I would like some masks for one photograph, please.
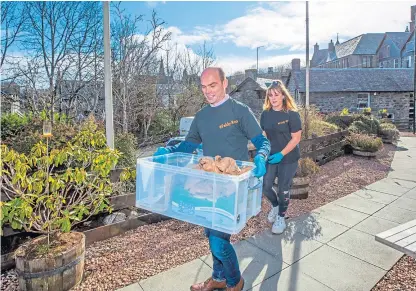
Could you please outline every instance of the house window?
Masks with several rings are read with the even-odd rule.
[[[365,108],[370,107],[371,107],[370,100],[370,93],[358,93],[357,104],[357,109],[362,110]]]
[[[346,66],[348,69],[349,65],[349,59],[347,57],[346,62]]]
[[[398,59],[394,59],[394,68],[399,68],[399,60]]]
[[[407,68],[411,68],[412,66],[411,67],[412,60],[411,56],[408,56],[407,61]]]
[[[372,57],[370,56],[363,56],[362,59],[362,67],[365,68],[370,68],[373,66],[371,65]]]

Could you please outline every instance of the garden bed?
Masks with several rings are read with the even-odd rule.
[[[208,243],[203,233],[204,228],[175,220],[169,220],[153,224],[144,225],[110,239],[94,243],[87,248],[86,255],[85,276],[83,282],[74,290],[114,290],[141,280],[192,260],[209,253]],[[292,200],[288,210],[288,217],[296,217],[358,190],[385,177],[390,169],[395,147],[391,145],[385,145],[383,149],[379,151],[374,159],[370,160],[350,155],[340,157],[322,166],[319,173],[311,177],[309,198],[304,200]],[[270,209],[270,204],[263,199],[262,210],[258,216],[250,219],[245,228],[237,235],[232,236],[232,242],[242,240],[271,227],[267,220],[267,214]],[[2,275],[2,280],[7,281],[8,286],[17,286],[13,270]]]

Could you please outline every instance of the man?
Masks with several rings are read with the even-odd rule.
[[[254,159],[256,167],[253,174],[257,177],[262,177],[266,172],[266,160],[270,151],[270,143],[263,135],[260,126],[249,107],[229,97],[226,93],[228,82],[221,68],[211,67],[204,70],[201,76],[202,90],[209,105],[197,112],[184,142],[174,146],[165,148],[161,147],[156,151],[155,156],[175,152],[183,152],[192,153],[202,141],[204,156],[213,156],[230,157],[236,160],[248,160],[247,140],[250,139],[257,149],[257,154]],[[205,229],[205,233],[208,238],[213,260],[213,275],[204,282],[192,285],[190,291],[209,291],[227,288],[226,291],[242,291],[244,284],[244,280],[241,276],[236,253],[230,242],[230,235],[216,230]]]

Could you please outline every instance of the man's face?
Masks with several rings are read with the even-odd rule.
[[[224,81],[221,81],[218,70],[214,69],[207,69],[202,73],[201,78],[201,84],[203,93],[206,99],[209,104],[215,104],[222,100],[225,96],[228,83],[227,79],[225,77]]]

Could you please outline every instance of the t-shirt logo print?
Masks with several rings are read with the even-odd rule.
[[[289,120],[285,120],[277,123],[279,125],[284,124],[289,122]]]
[[[231,121],[224,123],[220,125],[219,126],[220,129],[222,129],[229,126],[236,124],[238,124],[238,120],[231,120]]]

